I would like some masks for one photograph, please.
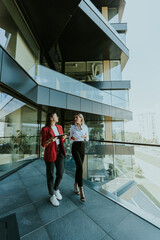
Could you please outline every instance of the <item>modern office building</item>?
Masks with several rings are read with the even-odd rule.
[[[68,132],[76,112],[82,112],[89,128],[90,139],[98,140],[124,140],[124,121],[132,120],[132,112],[129,111],[129,102],[128,93],[130,86],[130,81],[122,81],[122,72],[127,62],[129,55],[129,51],[125,42],[125,36],[127,29],[126,23],[121,23],[125,1],[81,1],[79,0],[38,2],[27,0],[20,1],[0,0],[0,82],[1,90],[0,97],[1,101],[0,126],[0,138],[3,145],[3,153],[6,153],[0,161],[7,162],[36,157],[40,157],[40,149],[38,137],[48,111],[56,111],[64,128],[65,132]],[[9,141],[18,146],[9,149]],[[27,142],[28,150],[23,148]]]
[[[154,220],[156,225],[160,218],[160,214],[156,207],[142,194],[138,192],[133,170],[135,163],[133,158],[134,152],[134,146],[123,144],[125,140],[124,127],[124,122],[132,120],[132,113],[129,109],[129,90],[131,85],[129,80],[122,80],[122,74],[129,57],[129,51],[126,45],[125,37],[127,30],[127,23],[121,23],[126,0],[49,0],[45,1],[21,0],[0,0],[0,179],[5,178],[2,182],[2,199],[1,204],[4,208],[0,210],[0,215],[5,215],[14,209],[17,214],[20,227],[20,234],[23,238],[33,230],[38,229],[50,224],[46,219],[45,213],[48,221],[54,220],[50,213],[49,206],[40,208],[39,217],[35,211],[35,206],[39,210],[38,206],[44,206],[36,202],[46,195],[46,191],[44,172],[44,167],[41,157],[43,157],[43,149],[41,145],[40,132],[45,123],[47,112],[56,112],[59,117],[59,122],[63,127],[65,133],[69,133],[70,128],[74,121],[74,115],[79,112],[83,113],[89,132],[90,141],[86,145],[86,154],[84,164],[84,178],[89,186],[104,194],[105,198],[87,188],[88,196],[99,199],[88,208],[83,210],[82,219],[86,219],[91,214],[87,211],[97,210],[90,219],[86,220],[87,224],[93,224],[93,239],[103,239],[103,230],[110,232],[111,228],[122,221],[128,216],[132,218],[123,222],[132,226],[134,214],[143,215],[133,208],[131,213],[120,205],[124,205],[124,199],[136,205],[143,197],[145,211],[150,205],[150,213],[155,212],[148,218]],[[67,156],[65,163],[66,173],[72,174],[74,167],[69,140],[65,144]],[[75,200],[71,203],[70,196],[66,195],[66,202],[70,204],[70,208],[63,205],[65,214],[76,209]],[[141,177],[146,184],[150,186],[141,172],[137,166],[137,182],[142,186]],[[65,183],[64,192],[73,179],[65,173]],[[63,224],[64,236],[60,239],[69,239],[64,235],[70,233],[65,222]],[[11,173],[36,159],[38,160],[6,178]],[[115,236],[114,239],[124,239],[130,235],[130,231],[126,234],[125,229],[123,237]],[[159,231],[154,228],[155,236],[159,236]],[[106,217],[111,225],[104,225]],[[137,228],[140,220],[137,216],[136,220]],[[95,222],[103,229],[95,228]],[[63,214],[59,212],[57,216],[63,218]],[[122,143],[116,145],[113,141],[118,141]],[[112,200],[106,199],[106,196],[112,198]],[[32,214],[27,219],[28,212]],[[54,237],[43,239],[58,239]],[[34,239],[40,238],[36,234]],[[22,215],[27,218],[23,221]],[[156,203],[155,197],[151,199]],[[87,228],[85,234],[89,234]],[[146,231],[146,237],[150,235]],[[37,183],[38,189],[34,188]],[[94,220],[95,216],[100,218]],[[75,221],[78,227],[76,216]],[[99,204],[100,200],[104,204]],[[104,210],[106,206],[107,214]],[[148,223],[143,223],[147,227]],[[149,187],[154,190],[158,189]]]

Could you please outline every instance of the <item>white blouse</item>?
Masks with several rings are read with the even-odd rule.
[[[59,133],[58,130],[56,126],[52,126],[53,131],[56,137],[57,135],[58,137]],[[60,140],[58,139],[56,139],[56,144],[59,145],[60,144]]]
[[[85,125],[81,125],[81,129],[79,131],[77,124],[74,125],[73,124],[70,130],[70,135],[69,140],[70,138],[70,141],[72,136],[76,138],[75,142],[76,141],[87,141],[89,140],[88,127]],[[82,138],[83,135],[84,137],[84,135],[88,136],[86,138]]]

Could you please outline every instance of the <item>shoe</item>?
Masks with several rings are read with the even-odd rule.
[[[83,187],[80,187],[80,198],[82,202],[85,202],[86,200],[83,189]]]
[[[74,187],[75,193],[78,195],[80,195],[80,192],[77,184],[75,182]]]
[[[58,200],[62,200],[62,196],[59,190],[55,190],[54,193],[56,197]]]
[[[50,198],[50,202],[51,202],[53,206],[59,206],[59,203],[55,195],[55,194]]]

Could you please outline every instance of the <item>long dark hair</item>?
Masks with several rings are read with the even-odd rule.
[[[51,122],[50,118],[55,114],[55,112],[51,112],[47,114],[45,126],[51,127]]]

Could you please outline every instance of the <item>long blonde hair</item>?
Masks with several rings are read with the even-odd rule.
[[[80,117],[81,119],[81,125],[84,125],[85,124],[84,117],[81,113],[79,113],[75,115],[76,117],[76,115]]]

